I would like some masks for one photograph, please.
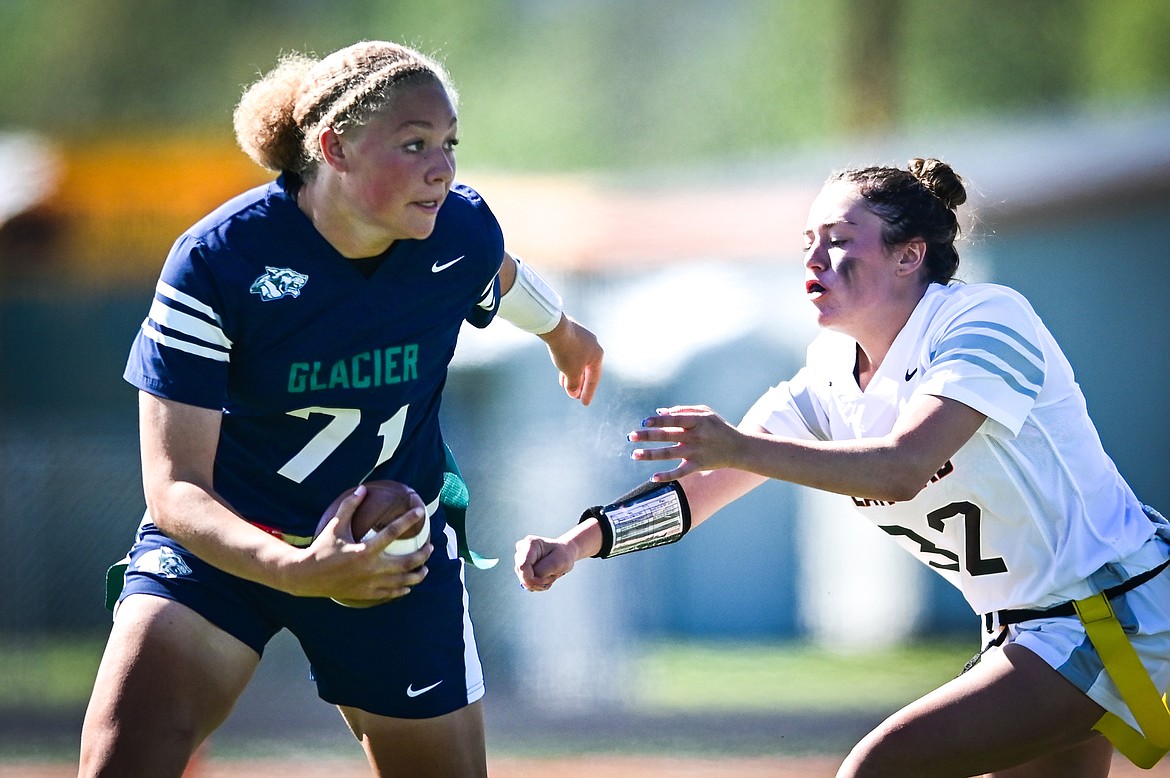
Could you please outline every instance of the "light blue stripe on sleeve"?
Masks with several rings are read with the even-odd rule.
[[[999,377],[1016,392],[1034,399],[1038,396],[1039,387],[1033,388],[1024,386],[1011,374],[1003,369],[998,365],[973,354],[961,353],[942,361],[960,361],[979,366]]]
[[[957,332],[940,343],[932,352],[930,358],[933,365],[955,360],[978,366],[1002,379],[1017,392],[1035,398],[1044,382],[1044,361],[1042,351],[1014,330],[994,322],[973,322],[965,325]]]
[[[964,331],[970,329],[986,329],[1006,335],[1043,363],[1043,353],[1040,348],[1015,330],[998,322],[988,321],[974,321],[965,323],[959,327],[959,331]]]

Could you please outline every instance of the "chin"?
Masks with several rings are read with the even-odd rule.
[[[816,323],[819,328],[845,334],[841,320],[825,313],[820,313],[816,318]]]
[[[433,232],[435,228],[435,220],[430,220],[423,223],[416,223],[405,225],[402,234],[406,239],[423,240],[429,237]]]
[[[821,327],[826,327],[831,323],[832,317],[830,313],[813,303],[813,311],[817,325]]]

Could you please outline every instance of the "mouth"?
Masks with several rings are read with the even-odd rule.
[[[441,206],[445,199],[445,196],[434,199],[413,201],[415,202],[410,203],[414,206],[430,212],[436,212]]]
[[[805,288],[806,286],[806,293],[810,296],[819,296],[823,294],[827,291],[824,286],[814,279],[806,281]]]

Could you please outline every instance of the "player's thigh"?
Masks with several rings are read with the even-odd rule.
[[[1096,736],[1091,729],[1104,711],[1033,652],[1021,646],[1008,644],[1001,650],[987,653],[976,667],[895,713],[857,745],[844,764],[838,776],[971,776],[1020,765],[1045,755],[1079,746]]]
[[[256,652],[180,603],[151,595],[135,594],[121,601],[98,672],[82,732],[82,773],[178,775],[194,748],[225,719],[260,661]]]
[[[455,711],[438,717],[422,719],[406,719],[375,715],[355,708],[338,706],[354,734],[360,739],[377,776],[387,778],[402,776],[417,776],[421,778],[474,778],[487,776],[485,736],[481,701],[477,701]]]

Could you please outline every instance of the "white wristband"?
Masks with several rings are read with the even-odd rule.
[[[539,335],[548,333],[558,325],[563,313],[563,301],[559,294],[548,285],[540,276],[518,257],[513,257],[517,265],[514,285],[500,298],[498,314],[518,328]]]

